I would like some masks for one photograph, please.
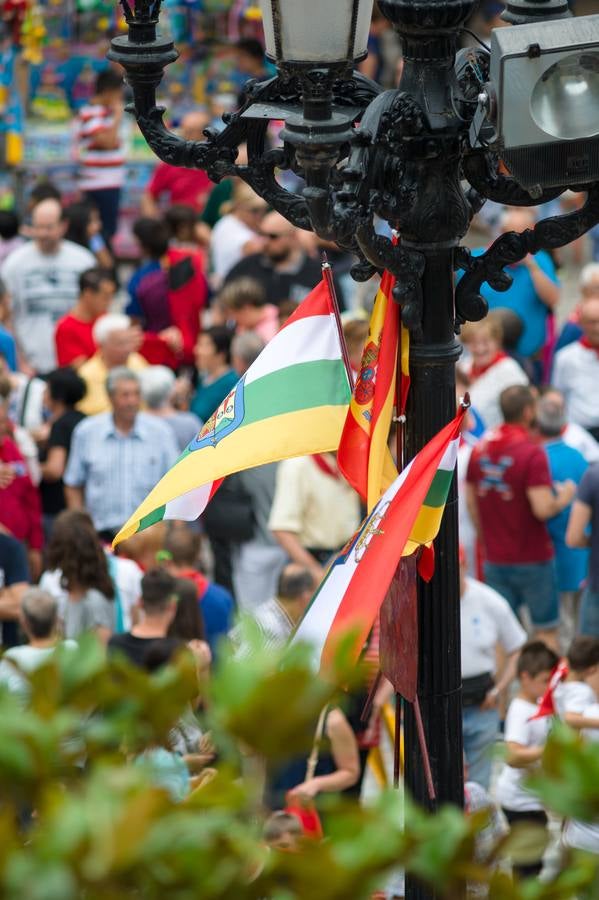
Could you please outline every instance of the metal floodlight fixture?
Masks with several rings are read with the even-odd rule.
[[[582,186],[599,179],[599,14],[585,17],[535,23],[495,29],[492,34],[490,78],[487,112],[496,129],[494,145],[514,178],[535,197],[544,189],[563,185]]]
[[[280,67],[292,65],[319,67],[338,65],[352,67],[354,62],[365,57],[373,4],[373,0],[260,0],[266,44],[267,55]]]

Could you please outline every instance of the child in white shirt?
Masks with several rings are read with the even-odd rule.
[[[573,819],[566,820],[561,842],[567,847],[583,850],[599,855],[599,822],[585,822]],[[582,717],[587,724],[592,721],[599,723],[599,702],[587,707]],[[599,727],[585,727],[582,732],[583,736],[593,741],[599,741]]]
[[[498,779],[496,795],[510,826],[521,822],[547,828],[547,815],[539,799],[524,786],[529,770],[540,761],[550,724],[550,717],[533,718],[537,710],[537,702],[547,688],[552,672],[559,660],[554,651],[541,641],[531,641],[522,648],[517,665],[517,674],[519,681],[519,690],[508,709],[505,723],[504,738],[507,750],[507,759]],[[538,875],[542,867],[542,853],[537,860],[514,866],[514,873],[522,877]]]
[[[599,728],[599,715],[589,721],[585,711],[597,703],[599,695],[599,638],[590,636],[578,636],[573,639],[567,654],[569,673],[566,679],[554,690],[554,698],[557,711],[570,727],[577,729],[590,728]]]

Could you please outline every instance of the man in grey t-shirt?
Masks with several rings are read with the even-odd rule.
[[[39,203],[32,212],[32,240],[12,252],[0,268],[0,274],[11,296],[13,323],[21,360],[31,372],[46,373],[56,367],[54,331],[57,321],[67,313],[76,301],[79,291],[78,283],[79,275],[96,264],[94,256],[85,248],[64,239],[66,227],[61,206],[57,200],[48,199]]]

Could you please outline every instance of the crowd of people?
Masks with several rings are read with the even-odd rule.
[[[286,643],[333,556],[355,532],[363,513],[359,498],[342,477],[332,452],[242,471],[226,480],[198,523],[159,522],[111,550],[116,533],[203,426],[320,277],[323,248],[332,262],[349,359],[357,372],[368,333],[368,304],[377,290],[372,282],[366,292],[348,277],[352,256],[294,227],[237,178],[213,186],[202,172],[157,164],[134,227],[139,258],[119,261],[111,254],[123,165],[118,139],[123,87],[111,69],[98,77],[96,97],[80,114],[79,142],[87,175],[79,202],[67,206],[54,185],[41,181],[31,193],[25,215],[0,211],[0,617],[3,647],[0,680],[14,691],[24,691],[23,673],[43,662],[60,639],[67,647],[90,630],[114,653],[151,672],[186,647],[196,657],[199,679],[206,678],[221,652],[252,653],[238,615],[253,619],[267,647]],[[599,408],[593,387],[599,376],[599,259],[582,264],[575,255],[578,297],[565,296],[557,270],[561,261],[542,251],[509,268],[514,284],[503,294],[482,286],[491,311],[484,321],[463,326],[457,395],[471,394],[458,462],[465,766],[468,773],[466,808],[496,807],[496,831],[523,820],[547,828],[547,816],[524,778],[539,761],[551,719],[534,715],[560,657],[568,660],[569,675],[555,693],[559,715],[594,741],[599,739]],[[325,710],[314,726],[314,751],[265,774],[265,808],[272,812],[265,831],[274,846],[295,846],[301,825],[288,808],[303,809],[324,791],[360,797],[369,751],[381,742],[381,711],[393,695],[384,678],[374,693],[367,722],[360,721],[369,685]],[[213,764],[215,750],[192,709],[166,748],[147,750],[158,781],[182,800]],[[490,206],[484,222],[489,237],[534,226],[535,211]],[[571,821],[563,833],[564,844],[599,853],[599,827]],[[200,138],[211,116],[195,111],[182,120],[182,135],[189,140]],[[376,625],[363,652],[376,676],[379,634]],[[502,765],[493,756],[502,731],[507,755]],[[520,874],[539,874],[541,858],[517,869]]]

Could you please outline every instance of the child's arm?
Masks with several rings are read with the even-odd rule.
[[[564,719],[567,724],[574,729],[579,730],[586,728],[592,728],[599,729],[599,718],[587,718],[582,713],[566,712],[564,715]]]
[[[506,763],[513,768],[526,768],[532,765],[541,759],[543,751],[543,746],[528,746],[510,741],[506,741],[507,754]]]

